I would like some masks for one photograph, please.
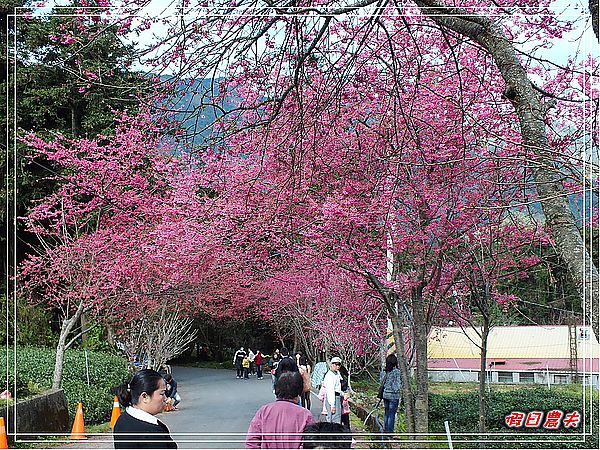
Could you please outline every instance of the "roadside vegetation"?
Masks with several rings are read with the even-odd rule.
[[[83,402],[86,425],[100,424],[110,419],[113,403],[113,388],[127,380],[130,374],[126,361],[121,356],[103,352],[87,352],[88,367],[86,371],[86,356],[84,351],[72,349],[66,353],[64,377],[62,386],[64,390],[70,416],[74,417],[78,402]],[[18,400],[26,399],[46,391],[51,387],[52,375],[54,368],[54,350],[49,348],[27,347],[17,347],[16,349],[10,348],[5,352],[0,353],[0,378],[9,380],[9,389]],[[16,355],[16,366],[13,365],[13,355]],[[13,373],[16,373],[16,381],[13,381]]]

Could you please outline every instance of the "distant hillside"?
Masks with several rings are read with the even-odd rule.
[[[219,78],[213,84],[212,80],[206,79],[201,81],[197,80],[190,82],[190,80],[183,80],[179,82],[178,89],[185,94],[175,103],[175,109],[179,111],[176,115],[177,120],[181,121],[184,127],[193,137],[192,141],[194,145],[203,145],[206,139],[212,132],[211,126],[214,122],[216,118],[216,112],[214,108],[210,107],[201,107],[202,103],[208,103],[211,97],[218,94],[218,88]],[[162,76],[161,80],[166,81],[170,80],[171,76]]]
[[[194,145],[202,146],[207,138],[211,133],[211,126],[217,117],[214,109],[210,107],[201,108],[202,101],[207,102],[212,95],[218,94],[218,86],[220,79],[214,81],[207,79],[200,81],[196,80],[192,83],[188,80],[182,80],[180,89],[186,93],[176,104],[176,109],[183,111],[176,115],[193,137],[192,141]],[[581,225],[584,214],[584,204],[587,218],[597,210],[599,205],[598,186],[596,182],[592,192],[587,192],[585,197],[573,195],[569,197],[569,203],[579,225]],[[544,221],[540,203],[535,203],[529,208],[537,221]],[[165,81],[169,80],[170,76],[164,76],[160,78]],[[210,92],[214,88],[214,93]]]

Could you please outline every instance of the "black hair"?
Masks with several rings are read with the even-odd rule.
[[[391,354],[386,357],[385,367],[385,371],[388,372],[392,371],[394,368],[398,367],[398,360],[395,354]]]
[[[307,365],[308,363],[307,357],[305,355],[301,355],[299,359],[300,366],[301,365]]]
[[[280,351],[280,354],[283,356],[289,356],[289,351],[286,347],[282,347]]]
[[[140,395],[144,392],[151,396],[159,387],[160,380],[164,380],[163,376],[159,373],[151,369],[143,369],[136,373],[128,383],[124,383],[117,387],[115,391],[120,403],[125,407],[135,405],[138,403]]]
[[[340,386],[342,391],[344,392],[348,390],[348,382],[346,378],[342,378],[340,382]]]
[[[280,360],[277,370],[276,376],[280,376],[278,375],[285,372],[298,372],[299,370],[297,365],[295,359],[289,358],[285,358],[285,357]]]
[[[166,383],[170,383],[173,379],[173,378],[171,374],[167,374],[163,377]]]
[[[339,372],[343,378],[347,378],[349,377],[349,373],[347,369],[344,365],[340,365],[339,370]]]
[[[304,449],[330,448],[345,449],[351,448],[352,442],[352,436],[349,429],[343,425],[338,423],[320,422],[307,425],[303,431],[303,445]]]
[[[303,388],[304,386],[302,377],[299,372],[282,372],[275,385],[275,394],[278,399],[285,399],[289,400],[299,396],[303,393]]]

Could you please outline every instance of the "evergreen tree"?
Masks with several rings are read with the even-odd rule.
[[[19,133],[32,131],[44,135],[59,133],[69,137],[94,137],[100,134],[110,135],[114,127],[115,111],[136,109],[138,96],[148,88],[148,80],[131,69],[133,50],[132,45],[123,43],[118,25],[109,25],[100,15],[100,10],[94,9],[98,15],[88,14],[83,21],[76,1],[72,7],[55,8],[49,15],[28,15],[28,1],[14,0],[0,5],[2,42],[4,48],[9,47],[9,60],[2,54],[2,88],[8,95],[8,104],[2,102],[4,128],[9,132],[8,149],[4,142],[0,143],[0,169],[9,176],[0,191],[0,213],[2,220],[0,235],[0,250],[8,259],[2,258],[3,273],[12,273],[14,262],[18,263],[39,244],[33,235],[24,232],[22,224],[12,219],[23,216],[35,201],[53,192],[60,179],[60,168],[50,166],[33,157],[28,148],[18,140]],[[6,281],[3,277],[2,286],[4,293]],[[55,180],[49,180],[48,176],[56,176]],[[49,323],[41,317],[41,323]]]

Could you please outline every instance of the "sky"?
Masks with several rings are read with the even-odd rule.
[[[538,56],[548,59],[559,64],[566,64],[569,57],[577,59],[584,58],[584,55],[590,54],[597,57],[599,53],[596,39],[592,30],[589,12],[586,0],[553,0],[551,9],[559,13],[561,18],[577,20],[574,30],[563,37],[554,41],[551,48],[538,50]],[[142,15],[154,18],[172,18],[177,16],[176,0],[150,0],[148,6],[142,11]],[[128,37],[132,41],[138,42],[140,47],[151,45],[159,37],[164,36],[167,32],[168,26],[157,23],[149,30],[143,32],[139,35],[132,35]],[[49,0],[44,8],[38,8],[38,12],[48,13],[54,5],[63,5],[68,4],[68,0]],[[528,51],[538,45],[539,41],[532,40],[520,46],[522,51]],[[193,17],[198,14],[198,10],[193,8],[184,16]],[[121,5],[127,5],[127,1],[123,0]],[[113,3],[119,5],[118,1]]]

